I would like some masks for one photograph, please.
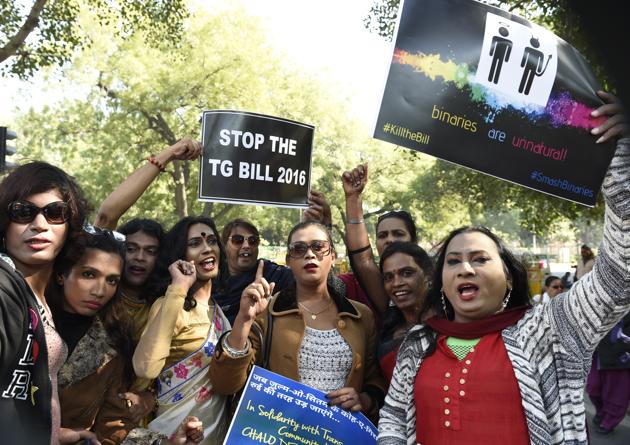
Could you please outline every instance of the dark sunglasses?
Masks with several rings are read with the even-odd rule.
[[[302,241],[298,241],[290,244],[288,250],[290,257],[295,259],[304,257],[309,249],[317,256],[319,260],[325,256],[329,255],[331,252],[331,248],[330,243],[326,240],[315,240],[310,243],[307,243]]]
[[[50,203],[41,208],[27,201],[12,201],[8,207],[8,215],[10,220],[15,223],[25,224],[33,221],[39,213],[43,214],[47,222],[51,224],[63,224],[69,220],[71,215],[71,210],[69,204],[62,201],[58,201]]]
[[[121,242],[125,242],[126,236],[119,232],[101,228],[91,225],[87,224],[83,226],[83,231],[91,235],[109,236],[115,240]]]
[[[256,246],[258,245],[260,241],[260,237],[252,235],[246,237],[242,235],[233,235],[228,237],[234,245],[239,246],[243,244],[246,239],[248,243],[251,246]]]
[[[564,289],[564,286],[560,285],[555,285],[557,286],[551,286],[551,288],[556,289]]]

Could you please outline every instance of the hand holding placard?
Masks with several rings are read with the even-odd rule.
[[[297,444],[312,445],[321,444],[332,445],[356,443],[363,445],[376,444],[377,430],[365,416],[359,412],[351,412],[329,404],[322,392],[254,365],[246,384],[242,396],[231,424],[224,445],[257,445],[261,443],[277,445]],[[345,388],[338,391],[343,392]]]
[[[602,143],[614,138],[621,137],[630,137],[630,125],[622,103],[617,97],[609,93],[602,91],[598,91],[597,94],[606,103],[595,110],[591,114],[593,117],[610,116],[605,122],[591,130],[592,135],[602,135],[597,139],[596,143]]]

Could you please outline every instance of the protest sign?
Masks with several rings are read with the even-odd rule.
[[[394,50],[373,137],[423,152],[520,185],[593,207],[614,150],[614,143],[599,145],[589,131],[603,122],[604,118],[592,118],[589,113],[603,103],[594,93],[601,88],[584,59],[573,47],[543,28],[502,10],[471,0],[405,0],[401,6]]]
[[[306,208],[310,182],[312,146],[314,127],[285,119],[246,112],[214,110],[204,112],[202,118],[202,152],[199,181],[199,200],[246,204],[259,204],[283,207]]]
[[[376,444],[377,430],[371,422],[361,413],[351,413],[335,406],[329,407],[325,396],[322,392],[254,365],[247,382],[244,391],[229,429],[224,445],[242,445],[263,443],[269,445],[329,445],[358,444],[365,445]]]

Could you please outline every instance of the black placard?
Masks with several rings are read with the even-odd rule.
[[[596,144],[590,130],[603,122],[603,118],[592,118],[589,113],[603,103],[595,94],[600,87],[584,58],[570,45],[550,32],[524,19],[496,8],[470,0],[406,0],[401,7],[394,52],[373,137],[423,152],[517,184],[586,205],[593,206],[614,151],[614,143]]]
[[[314,130],[313,126],[276,117],[247,112],[223,110],[213,110],[202,113],[202,140],[203,150],[201,161],[199,184],[199,200],[204,201],[212,201],[242,204],[260,204],[282,207],[303,208],[307,207],[307,197],[310,186],[311,160]]]

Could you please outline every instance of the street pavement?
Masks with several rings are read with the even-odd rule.
[[[630,416],[627,415],[623,421],[619,424],[613,432],[607,435],[603,435],[599,434],[595,431],[595,427],[592,422],[595,412],[593,405],[590,402],[588,395],[585,394],[585,402],[587,417],[591,440],[590,445],[630,445]]]

